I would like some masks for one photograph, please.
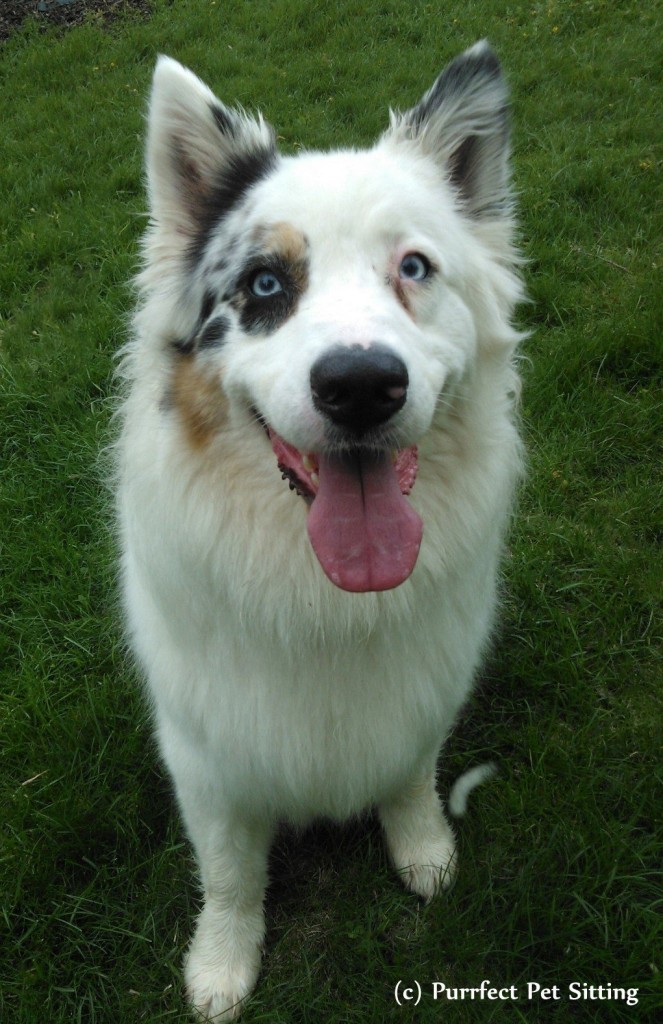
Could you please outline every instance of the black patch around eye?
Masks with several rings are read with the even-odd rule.
[[[239,278],[237,288],[231,300],[233,306],[239,314],[240,325],[246,333],[255,335],[272,333],[280,327],[295,309],[301,290],[297,282],[298,273],[297,268],[292,266],[282,257],[270,255],[254,257],[249,260]],[[277,277],[281,287],[281,291],[265,296],[256,296],[251,289],[251,284],[257,274],[262,272],[272,273]]]
[[[277,330],[289,317],[294,306],[295,295],[284,291],[275,296],[268,298],[247,297],[246,301],[240,311],[240,325],[247,334],[270,334]]]
[[[230,326],[230,321],[228,317],[224,315],[219,315],[206,324],[198,338],[197,347],[200,349],[208,349],[222,346]]]

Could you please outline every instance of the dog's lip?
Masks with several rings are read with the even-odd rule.
[[[266,432],[277,460],[277,464],[284,480],[288,480],[291,489],[296,490],[299,495],[309,502],[315,497],[319,486],[318,459],[314,452],[303,453],[287,442],[268,425],[266,425]]]
[[[266,432],[277,460],[277,464],[283,478],[288,480],[291,489],[296,490],[301,497],[310,502],[315,498],[319,487],[319,455],[313,451],[302,452],[286,441],[269,425],[263,421]],[[418,459],[417,447],[413,445],[405,448],[390,450],[390,456],[395,469],[402,494],[407,495],[411,492],[417,475]]]
[[[251,413],[267,435],[277,460],[277,464],[283,479],[288,481],[289,487],[310,504],[316,495],[319,485],[319,454],[313,451],[302,452],[279,435],[256,407],[252,405]],[[402,494],[409,495],[413,489],[418,469],[418,450],[416,444],[399,448],[387,448],[395,468]]]

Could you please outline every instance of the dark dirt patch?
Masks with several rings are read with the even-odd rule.
[[[0,9],[0,42],[7,39],[28,17],[32,16],[43,26],[59,26],[63,28],[72,27],[85,21],[89,15],[97,15],[103,24],[107,24],[129,12],[137,12],[146,17],[152,12],[149,0],[3,0]]]

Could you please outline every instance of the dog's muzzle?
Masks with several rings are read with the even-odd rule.
[[[417,473],[417,451],[414,445],[401,449],[387,448],[380,428],[405,406],[409,380],[405,363],[386,346],[378,343],[366,347],[337,345],[316,360],[309,375],[313,404],[335,436],[328,446],[314,452],[300,452],[267,426],[269,437],[283,475],[308,502],[307,533],[325,575],[339,588],[353,592],[381,591],[397,587],[409,577],[417,560],[423,532],[422,520],[404,497],[411,491]]]

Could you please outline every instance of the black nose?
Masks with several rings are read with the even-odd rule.
[[[405,403],[409,380],[406,366],[400,358],[383,345],[375,344],[367,348],[357,345],[346,347],[339,346],[324,354],[313,365],[310,376],[311,389],[315,408],[338,425],[359,434],[383,423],[401,409]]]

